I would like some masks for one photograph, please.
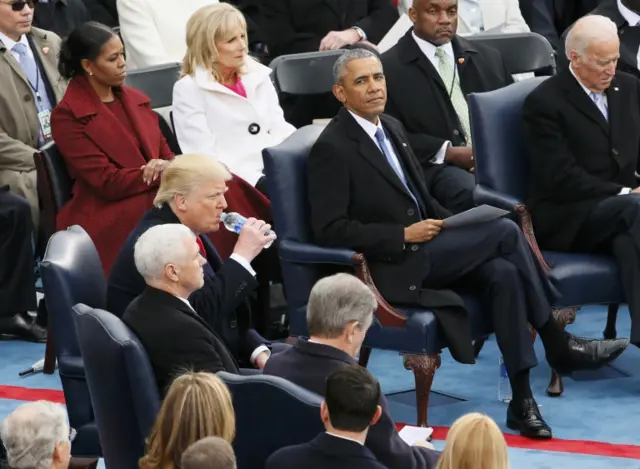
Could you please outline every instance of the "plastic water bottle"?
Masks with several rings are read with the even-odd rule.
[[[499,370],[498,399],[505,403],[509,403],[512,399],[512,391],[509,379],[502,355],[499,359]]]
[[[247,219],[243,216],[235,212],[231,212],[229,213],[222,213],[220,217],[223,224],[228,230],[239,234]],[[265,249],[269,248],[273,243],[273,240],[264,246]],[[265,236],[269,235],[274,232],[270,230],[265,233]]]

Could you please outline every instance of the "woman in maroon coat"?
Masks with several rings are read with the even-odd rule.
[[[62,208],[57,219],[57,229],[61,230],[75,224],[82,226],[89,234],[97,248],[106,276],[127,236],[137,224],[144,212],[151,207],[159,182],[159,177],[173,155],[161,133],[156,114],[151,110],[149,98],[139,91],[123,85],[126,75],[124,49],[120,38],[104,25],[90,21],[76,28],[62,44],[59,63],[60,74],[71,81],[62,100],[53,111],[51,118],[53,138],[67,165],[70,174],[75,180],[72,199]]]

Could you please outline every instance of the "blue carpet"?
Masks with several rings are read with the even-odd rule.
[[[537,341],[536,350],[540,363],[531,373],[533,391],[542,412],[558,438],[597,441],[621,444],[640,445],[640,349],[631,347],[614,363],[612,368],[564,379],[565,394],[558,398],[548,397],[545,392],[549,377],[549,370],[541,344]],[[504,424],[506,405],[498,401],[497,396],[499,354],[494,340],[490,338],[486,343],[475,365],[462,365],[455,362],[447,351],[442,354],[442,365],[435,377],[432,396],[429,411],[429,424],[448,427],[460,416],[471,411],[482,411],[495,419],[504,431],[512,433]],[[401,357],[395,352],[373,351],[369,368],[380,380],[383,390],[389,397],[390,408],[395,421],[413,424],[416,420],[414,394],[406,392],[414,389],[413,375],[403,367]],[[563,469],[640,469],[640,460],[623,459],[518,449],[509,449],[512,468]],[[0,384],[45,389],[62,389],[57,374],[50,376],[39,374],[23,378],[17,376],[18,372],[28,367],[43,356],[44,345],[19,342],[0,342]],[[588,337],[601,337],[607,310],[603,307],[588,307],[579,311],[576,323],[568,328],[575,334]],[[622,306],[618,318],[618,336],[627,337],[630,329],[628,311]],[[0,419],[22,402],[0,399]],[[443,442],[436,442],[437,447],[442,448]]]

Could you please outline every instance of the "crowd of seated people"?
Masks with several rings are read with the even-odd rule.
[[[34,247],[41,238],[34,152],[54,141],[73,180],[73,195],[57,216],[59,231],[77,223],[85,229],[96,246],[108,279],[107,308],[138,335],[149,356],[163,404],[141,465],[142,469],[203,467],[212,452],[220,453],[220,468],[236,466],[228,445],[236,432],[229,389],[210,372],[262,373],[279,376],[325,397],[321,416],[327,432],[307,444],[274,453],[271,467],[323,459],[336,466],[349,456],[365,467],[452,469],[486,457],[486,467],[507,468],[504,443],[494,422],[476,414],[456,421],[442,455],[424,441],[412,446],[401,440],[377,381],[355,363],[378,304],[372,291],[352,275],[340,274],[320,280],[310,294],[307,315],[309,339],[299,338],[292,346],[267,340],[255,330],[250,304],[259,285],[255,265],[275,239],[268,217],[249,217],[224,258],[209,238],[219,230],[236,177],[261,194],[268,213],[268,194],[261,152],[282,142],[313,117],[332,117],[310,151],[306,176],[310,231],[318,245],[357,250],[365,255],[378,290],[388,302],[432,309],[454,358],[461,363],[475,363],[469,320],[461,290],[483,296],[514,395],[506,411],[506,426],[527,437],[548,440],[554,434],[539,410],[530,385],[530,371],[537,363],[530,337],[530,326],[540,336],[549,365],[561,372],[597,369],[618,358],[630,341],[579,338],[563,330],[550,312],[558,294],[516,223],[506,219],[449,230],[445,218],[473,207],[474,159],[467,95],[507,87],[513,82],[500,52],[461,35],[528,30],[543,32],[568,61],[528,96],[523,111],[523,126],[530,155],[534,159],[528,203],[541,247],[560,251],[609,253],[617,260],[632,319],[630,343],[640,347],[640,298],[634,288],[640,279],[639,166],[640,85],[637,56],[640,40],[632,29],[640,20],[640,6],[633,0],[605,0],[584,10],[586,2],[531,2],[510,0],[491,7],[481,0],[412,0],[411,5],[384,0],[335,2],[263,0],[258,22],[241,14],[249,2],[191,2],[176,15],[154,3],[117,1],[124,44],[110,22],[96,23],[98,6],[108,12],[110,2],[88,2],[75,10],[75,24],[53,21],[56,2],[0,1],[0,76],[2,80],[0,130],[0,334],[42,342],[47,332],[28,312],[35,310]],[[333,93],[302,100],[278,95],[270,77],[271,70],[249,55],[252,30],[258,24],[270,58],[291,53],[347,49],[335,62]],[[135,67],[179,61],[184,65],[173,91],[174,127],[183,155],[173,156],[146,94],[125,85],[129,49]],[[29,408],[6,419],[1,434],[11,468],[33,467],[20,450],[22,418],[34,419]],[[49,410],[52,428],[47,452],[36,456],[57,469],[68,465],[69,427]],[[404,5],[412,26],[395,45],[379,56],[374,48],[395,22]],[[154,22],[155,37],[172,28],[152,45],[169,49],[143,57],[147,50],[134,19]],[[33,27],[34,14],[44,26],[46,15],[60,35]],[[553,33],[529,20],[533,16],[553,19]],[[189,421],[203,419],[197,433]]]

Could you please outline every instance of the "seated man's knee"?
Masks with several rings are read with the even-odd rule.
[[[23,197],[10,192],[0,192],[0,206],[6,217],[13,221],[20,222],[24,220],[29,220],[31,217],[31,209],[27,200]]]

